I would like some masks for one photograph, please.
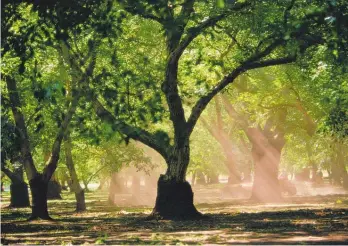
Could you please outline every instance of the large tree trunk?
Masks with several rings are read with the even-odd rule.
[[[28,207],[30,206],[28,189],[28,185],[24,182],[23,171],[23,167],[15,168],[13,172],[6,168],[6,167],[2,166],[2,171],[9,177],[11,181],[10,190],[10,203],[9,207],[14,208],[24,207]]]
[[[261,153],[257,153],[257,150],[252,150],[253,154],[254,166],[254,180],[252,190],[252,195],[251,199],[258,201],[265,202],[276,202],[281,201],[282,197],[281,196],[281,191],[278,179],[278,173],[280,157],[269,152]]]
[[[186,181],[181,182],[174,179],[170,180],[167,179],[166,175],[161,175],[158,181],[158,187],[156,201],[155,206],[153,210],[152,215],[157,216],[164,219],[191,219],[200,217],[201,213],[198,212],[193,203],[193,199],[194,195],[190,184]]]
[[[61,186],[57,180],[56,181],[55,175],[52,175],[52,177],[50,181],[48,183],[47,199],[52,200],[58,199],[62,199],[61,194],[60,196],[61,190]]]
[[[30,183],[29,181],[32,197],[32,212],[31,216],[28,220],[33,220],[39,218],[43,219],[52,220],[51,219],[48,213],[47,201],[47,197],[48,183],[43,178],[42,174],[38,174],[37,176],[30,180]]]
[[[241,178],[239,173],[236,168],[236,164],[232,157],[228,154],[225,154],[227,159],[226,160],[226,165],[228,169],[229,173],[228,182],[228,184],[237,184],[241,183]]]
[[[165,175],[160,175],[158,182],[158,187],[156,201],[152,214],[152,216],[159,217],[165,219],[192,219],[201,217],[203,215],[194,207],[193,200],[194,195],[190,184],[186,180],[186,172],[189,161],[189,146],[187,141],[184,148],[178,149],[174,148],[174,151],[167,161],[168,167],[167,171]]]
[[[11,183],[10,188],[10,192],[11,196],[10,203],[9,207],[13,208],[28,207],[30,206],[29,195],[28,189],[28,185],[24,182],[20,183]]]
[[[29,207],[30,205],[28,187],[28,185],[24,182],[23,171],[22,167],[16,169],[13,173],[15,176],[15,178],[12,178],[10,187],[11,201],[9,206],[13,208],[22,207]]]
[[[282,133],[275,130],[274,132],[267,129],[266,125],[264,130],[258,129],[248,129],[248,136],[251,140],[252,144],[252,156],[254,163],[254,179],[251,199],[262,202],[278,202],[282,200],[280,184],[278,178],[278,173],[280,161],[281,151],[285,143],[284,136]]]
[[[76,205],[76,211],[78,212],[85,211],[86,209],[85,199],[85,195],[84,191],[80,185],[78,177],[75,169],[71,151],[72,150],[72,146],[71,139],[69,133],[70,132],[67,132],[65,137],[64,148],[65,146],[66,165],[69,172],[69,174],[71,181],[71,188],[74,193],[75,193]]]

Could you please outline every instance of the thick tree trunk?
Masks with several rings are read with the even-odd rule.
[[[25,207],[29,207],[30,205],[28,189],[28,185],[24,182],[19,182],[21,183],[12,183],[10,186],[10,192],[11,196],[10,203],[9,207],[14,208]]]
[[[193,201],[194,195],[190,184],[186,180],[186,173],[189,160],[189,143],[187,141],[183,143],[182,148],[174,147],[173,151],[170,156],[169,160],[167,160],[168,168],[165,175],[160,175],[158,182],[158,187],[156,201],[152,214],[152,216],[159,217],[165,219],[195,219],[201,217],[202,215],[195,207]]]
[[[61,191],[61,187],[59,183],[55,180],[50,180],[48,183],[47,199],[52,200],[58,199],[62,199],[61,194],[60,196]]]
[[[76,205],[76,210],[77,212],[81,212],[86,210],[85,198],[85,194],[83,189],[82,188],[79,192],[77,191],[73,193],[75,193]]]
[[[265,129],[263,130],[251,128],[248,131],[248,136],[251,140],[252,144],[252,156],[254,163],[254,180],[252,190],[252,194],[251,199],[262,202],[277,202],[282,201],[281,189],[278,178],[278,173],[280,161],[281,151],[285,143],[284,136],[282,133],[269,131],[266,124]]]
[[[252,190],[252,195],[251,199],[254,200],[264,202],[278,202],[282,200],[281,191],[278,179],[278,172],[279,162],[278,158],[272,158],[272,156],[267,156],[270,154],[261,155],[261,156],[256,153],[253,153],[254,165],[254,180]]]
[[[155,206],[152,213],[153,216],[158,217],[165,219],[192,219],[202,217],[201,213],[198,212],[193,203],[193,199],[194,195],[192,189],[190,185],[187,181],[181,182],[174,180],[167,180],[166,175],[161,175],[158,181],[158,185],[157,196]]]
[[[11,181],[10,190],[10,195],[11,195],[9,207],[13,208],[24,207],[30,207],[28,188],[27,184],[24,182],[23,171],[23,167],[16,168],[13,172],[6,168],[7,167],[2,167],[2,171],[9,177]]]
[[[229,155],[225,155],[227,156],[226,165],[228,169],[229,173],[228,182],[228,184],[237,184],[241,183],[241,178],[236,168],[236,166],[234,160],[229,157]]]
[[[79,212],[84,211],[86,210],[85,199],[85,195],[84,191],[80,185],[78,177],[75,168],[73,160],[71,151],[72,149],[72,145],[70,137],[69,132],[67,132],[65,137],[64,148],[65,148],[66,164],[69,174],[71,181],[71,186],[70,184],[71,190],[75,193],[76,203],[76,211]]]
[[[28,219],[31,220],[37,219],[39,218],[47,220],[51,220],[51,218],[48,213],[47,201],[47,197],[48,183],[43,180],[43,177],[40,173],[39,175],[29,181],[31,191],[32,199],[32,213],[30,218]]]
[[[61,187],[59,183],[56,178],[55,174],[53,174],[49,182],[48,181],[47,199],[52,200],[58,199],[62,199],[61,194],[60,196],[61,191]],[[44,158],[44,160],[46,163],[49,159],[51,155],[51,152],[47,152]]]
[[[84,188],[85,192],[90,192],[89,188],[88,187],[88,181],[84,179],[82,181],[84,185]]]

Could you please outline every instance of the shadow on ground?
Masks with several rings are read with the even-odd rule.
[[[246,200],[236,200],[222,203],[208,204],[200,204],[196,207],[205,214],[204,219],[193,221],[148,220],[147,216],[151,211],[151,207],[119,207],[110,205],[105,201],[106,194],[87,193],[87,203],[88,211],[80,214],[73,212],[74,206],[73,195],[64,192],[62,200],[49,201],[50,212],[55,221],[38,221],[28,222],[24,220],[30,215],[30,209],[16,209],[2,208],[1,240],[2,244],[81,244],[85,243],[96,244],[175,244],[179,243],[188,244],[261,244],[346,244],[348,240],[348,196],[344,195],[337,196],[315,197],[292,199],[292,203],[270,204],[263,204],[251,203]],[[8,197],[2,196],[2,204],[5,204]]]

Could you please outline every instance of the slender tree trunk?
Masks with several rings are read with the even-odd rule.
[[[339,141],[337,141],[337,145],[336,149],[337,153],[337,159],[336,163],[340,178],[340,183],[344,189],[348,190],[348,176],[344,161],[344,152],[343,143]],[[342,183],[341,181],[342,178]]]
[[[48,213],[47,200],[48,182],[46,182],[43,178],[42,174],[39,174],[34,178],[29,181],[32,198],[32,212],[31,216],[28,220],[33,220],[39,218],[44,219],[51,220],[51,218]]]
[[[158,186],[156,202],[152,214],[154,216],[166,219],[190,219],[202,216],[195,207],[193,203],[193,199],[194,195],[190,184],[186,180],[186,172],[189,161],[189,145],[187,140],[182,148],[175,148],[167,161],[168,167],[165,175],[160,175],[158,182]]]
[[[64,142],[66,161],[66,165],[69,172],[69,174],[71,181],[71,186],[72,190],[75,194],[76,204],[76,211],[79,212],[84,211],[86,210],[85,197],[84,191],[80,185],[80,184],[75,168],[73,160],[71,150],[72,152],[72,145],[71,141],[70,134],[68,131],[65,136],[65,142]]]
[[[194,186],[196,181],[196,171],[194,171],[192,175],[191,187],[192,186]]]
[[[205,185],[207,184],[204,173],[200,170],[197,170],[196,173],[196,184],[199,185]]]
[[[88,187],[88,182],[89,184],[88,180],[84,179],[82,179],[82,181],[84,185],[84,189],[87,193],[88,192],[90,191]]]
[[[120,194],[124,192],[126,187],[124,183],[124,179],[116,172],[114,172],[111,176],[110,181],[109,192],[108,201],[110,204],[114,204],[116,203],[115,196],[116,194]]]

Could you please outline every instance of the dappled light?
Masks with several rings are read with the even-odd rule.
[[[1,244],[42,245],[109,244],[113,245],[166,244],[347,244],[348,237],[348,1],[340,0],[314,1],[287,0],[269,1],[241,0],[136,0],[24,1],[2,1],[1,13]]]

